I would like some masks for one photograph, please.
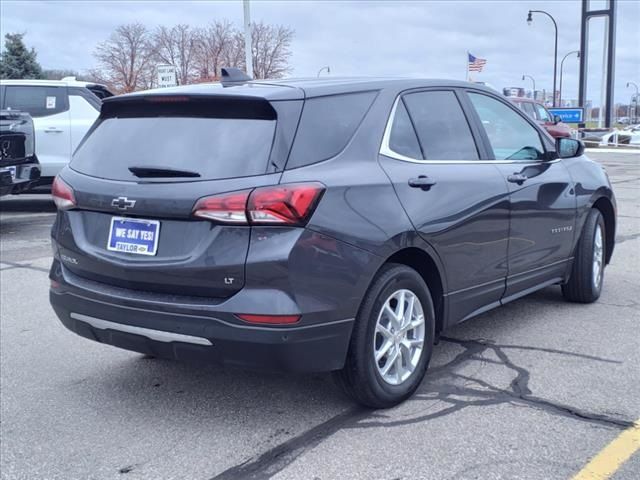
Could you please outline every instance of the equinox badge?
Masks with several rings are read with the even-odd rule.
[[[136,200],[130,200],[126,197],[120,197],[114,198],[111,203],[111,207],[112,206],[119,209],[120,210],[127,210],[128,208],[132,208],[136,205]]]

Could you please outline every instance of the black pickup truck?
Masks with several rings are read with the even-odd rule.
[[[33,121],[29,114],[23,112],[11,110],[0,110],[0,196],[19,193],[26,190],[36,181],[40,178],[40,167],[35,152],[35,135]]]

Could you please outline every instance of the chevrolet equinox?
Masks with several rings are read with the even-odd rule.
[[[188,86],[134,93],[105,99],[99,117],[52,186],[58,212],[52,231],[54,258],[50,273],[50,301],[59,319],[69,330],[92,340],[154,356],[280,371],[333,371],[339,386],[358,403],[377,408],[391,407],[409,397],[423,380],[436,341],[444,329],[547,286],[560,285],[566,300],[587,303],[597,300],[602,290],[604,270],[613,253],[617,203],[604,168],[584,156],[582,143],[566,137],[555,140],[505,98],[487,88],[463,82],[431,80],[376,78],[251,81],[230,68],[222,84]]]

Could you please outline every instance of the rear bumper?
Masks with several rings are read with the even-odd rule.
[[[160,357],[185,361],[209,362],[245,368],[275,371],[307,372],[330,371],[342,368],[345,359],[352,327],[353,319],[343,319],[308,325],[269,327],[232,323],[230,317],[221,312],[181,313],[174,308],[170,311],[122,304],[86,296],[63,284],[50,291],[50,301],[57,315],[65,327],[79,335],[92,340],[126,349]]]
[[[36,160],[35,162],[25,163],[14,165],[4,165],[0,166],[0,196],[11,194],[19,193],[26,190],[40,178],[40,168],[39,164]]]
[[[311,372],[336,370],[343,367],[349,343],[353,322],[364,294],[382,259],[361,249],[310,230],[297,227],[252,227],[246,258],[239,264],[244,274],[243,286],[231,295],[217,297],[218,287],[211,287],[212,295],[197,295],[180,287],[177,279],[189,286],[198,284],[199,278],[222,280],[225,269],[177,269],[171,261],[161,268],[154,265],[150,273],[137,266],[133,273],[149,282],[130,286],[111,283],[104,271],[118,266],[115,260],[106,259],[93,266],[100,255],[81,250],[70,237],[63,211],[52,229],[54,256],[50,277],[54,281],[50,297],[52,306],[65,326],[80,335],[104,343],[157,356],[185,360],[201,360],[244,367],[281,371]],[[287,325],[259,325],[246,322],[237,317],[244,314],[263,315],[300,315],[298,323]],[[211,248],[211,255],[203,255],[203,266],[214,265],[219,249]],[[101,273],[99,279],[83,275],[84,269]],[[151,282],[153,288],[143,288]]]

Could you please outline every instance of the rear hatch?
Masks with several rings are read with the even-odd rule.
[[[251,231],[250,226],[221,224],[193,217],[193,209],[198,199],[217,194],[277,184],[288,152],[301,106],[301,101],[270,102],[263,98],[252,96],[188,96],[174,95],[146,95],[105,101],[100,117],[76,151],[70,167],[62,171],[61,180],[74,192],[75,206],[59,215],[54,235],[57,239],[60,257],[65,268],[79,277],[123,288],[179,295],[227,298],[244,286],[244,267]],[[282,120],[279,115],[296,117]]]

